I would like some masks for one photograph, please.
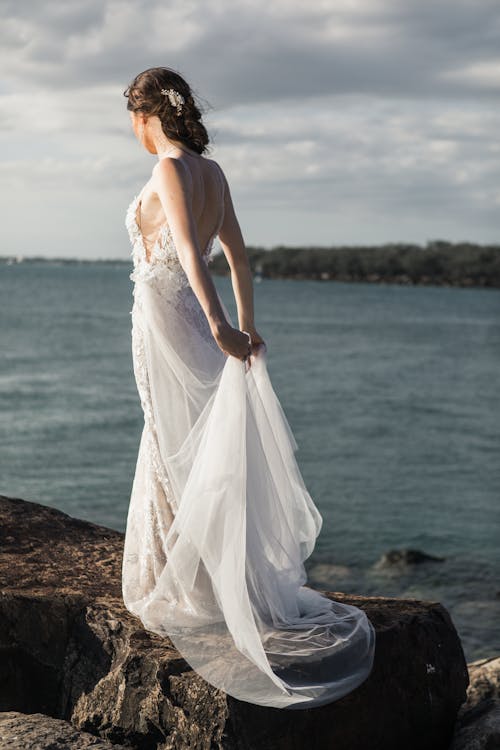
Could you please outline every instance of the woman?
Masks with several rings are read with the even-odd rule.
[[[123,595],[125,606],[139,617],[147,630],[169,637],[184,658],[206,681],[243,701],[283,708],[308,708],[330,702],[350,692],[367,678],[374,664],[375,628],[360,608],[333,601],[304,585],[307,580],[303,562],[312,552],[323,521],[307,490],[294,457],[297,444],[269,379],[266,363],[267,347],[254,326],[252,278],[228,183],[217,162],[206,157],[208,136],[189,85],[179,73],[168,68],[152,68],[140,73],[124,91],[135,135],[148,152],[158,156],[151,177],[127,209],[126,224],[132,244],[134,293],[132,332],[134,372],[145,417],[127,520],[123,564]],[[239,330],[233,324],[208,272],[212,245],[217,234],[229,264],[238,313]]]

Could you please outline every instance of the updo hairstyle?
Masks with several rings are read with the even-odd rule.
[[[199,106],[195,101],[191,88],[182,76],[175,70],[164,67],[153,67],[138,74],[123,93],[128,98],[127,109],[148,116],[158,116],[161,122],[162,129],[167,137],[181,142],[191,149],[199,154],[206,152],[209,139],[206,128],[202,122],[202,114]],[[161,90],[175,89],[184,99],[179,114],[167,95],[161,93]]]

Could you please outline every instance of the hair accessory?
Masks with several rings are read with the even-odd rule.
[[[180,115],[182,111],[182,106],[185,102],[184,98],[179,92],[172,88],[167,89],[161,89],[161,94],[167,96],[168,96],[171,105],[177,107],[177,115]]]

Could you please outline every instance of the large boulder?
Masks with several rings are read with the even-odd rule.
[[[365,682],[344,698],[323,707],[293,711],[259,706],[236,700],[211,686],[190,668],[168,639],[146,631],[139,620],[124,608],[121,593],[123,533],[72,517],[53,508],[19,499],[0,496],[0,670],[0,711],[30,714],[36,713],[63,720],[76,729],[115,744],[150,750],[220,749],[271,750],[378,750],[444,750],[450,743],[460,705],[465,701],[469,677],[462,647],[449,613],[439,602],[347,595],[340,592],[324,592],[332,598],[364,608],[376,629],[376,651],[373,671]],[[36,745],[11,745],[19,750]],[[67,744],[72,750],[80,744]]]

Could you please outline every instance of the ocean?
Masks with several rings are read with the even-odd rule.
[[[500,290],[316,281],[264,279],[254,285],[256,327],[266,342],[269,374],[298,444],[297,460],[310,493],[324,519],[315,550],[306,563],[310,585],[335,591],[439,601],[447,608],[460,635],[467,660],[500,654]],[[53,506],[75,516],[124,531],[143,418],[133,375],[130,340],[132,291],[128,265],[95,263],[75,265],[27,262],[0,266],[1,319],[0,436],[1,493]],[[445,559],[406,566],[379,567],[376,563],[391,549],[413,548]],[[214,281],[233,319],[237,320],[230,279],[214,276]]]

